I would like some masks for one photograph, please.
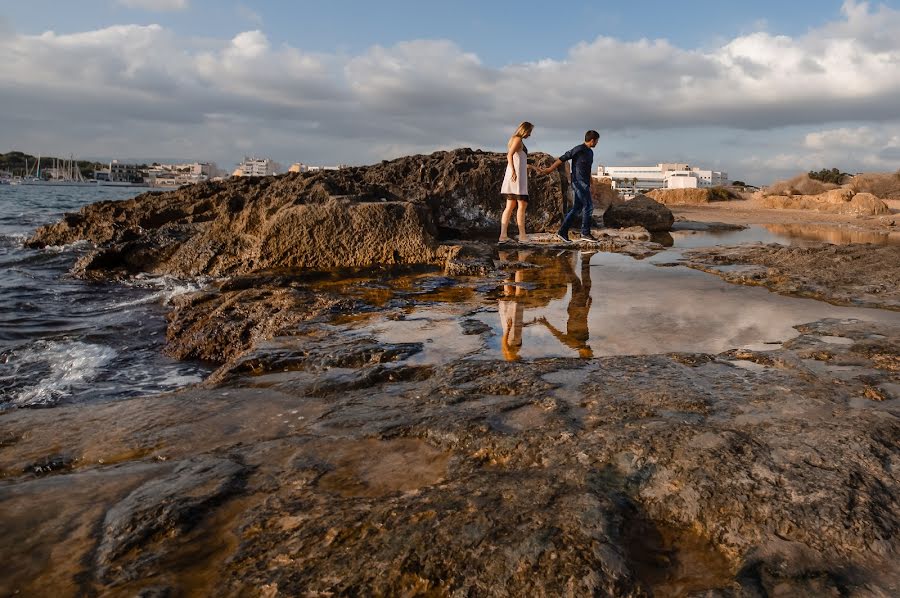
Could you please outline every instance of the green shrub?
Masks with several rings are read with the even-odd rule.
[[[843,184],[845,177],[850,176],[836,168],[826,169],[824,168],[818,171],[809,171],[808,176],[810,178],[825,183],[829,183],[839,185]]]

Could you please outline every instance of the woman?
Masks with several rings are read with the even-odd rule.
[[[505,175],[501,188],[501,194],[506,200],[506,206],[501,217],[501,227],[499,243],[508,243],[513,241],[508,236],[508,226],[513,210],[517,207],[516,217],[519,233],[518,242],[527,243],[529,239],[525,231],[525,212],[528,200],[527,179],[527,149],[522,141],[532,135],[533,125],[526,121],[521,123],[515,133],[508,141],[507,166]]]

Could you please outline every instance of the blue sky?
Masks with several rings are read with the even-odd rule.
[[[733,177],[763,182],[811,168],[838,166],[848,170],[896,170],[900,165],[900,39],[900,0],[867,3],[860,0],[732,3],[704,1],[668,2],[482,2],[340,1],[82,0],[78,2],[0,0],[0,126],[3,149],[108,157],[212,159],[229,168],[246,154],[269,155],[285,163],[365,163],[409,153],[463,146],[499,149],[520,119],[537,124],[531,147],[558,154],[577,142],[586,128],[597,128],[603,134],[596,161],[607,164],[680,161],[727,170]]]
[[[665,38],[681,47],[698,48],[763,28],[774,34],[796,35],[840,17],[841,0],[728,2],[705,0],[688,0],[678,9],[673,1],[641,1],[567,2],[527,1],[507,2],[459,0],[450,3],[407,0],[382,0],[375,2],[280,0],[233,2],[217,0],[192,0],[185,10],[153,11],[130,8],[105,0],[81,0],[72,3],[55,0],[31,0],[27,2],[2,0],[0,13],[13,23],[18,32],[37,34],[50,29],[59,33],[73,33],[125,23],[147,24],[156,23],[186,36],[230,37],[248,29],[263,28],[273,44],[287,43],[309,51],[358,53],[373,45],[389,45],[413,39],[450,39],[494,66],[564,56],[572,45],[602,35],[628,40]],[[889,1],[882,4],[898,7],[898,1]]]

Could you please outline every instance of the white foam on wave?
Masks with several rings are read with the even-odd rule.
[[[153,304],[168,305],[176,296],[198,291],[202,288],[204,281],[200,279],[194,280],[184,280],[169,276],[150,276],[142,275],[125,283],[129,286],[153,290],[150,294],[136,299],[113,303],[110,307],[114,309],[118,309],[140,305]]]
[[[86,240],[79,240],[72,243],[61,245],[48,245],[39,250],[45,253],[55,254],[78,250],[89,248],[94,246],[91,242]]]
[[[171,373],[157,383],[161,389],[175,389],[187,386],[201,383],[204,379],[203,376],[198,373],[194,374]]]
[[[24,233],[5,233],[0,235],[0,247],[10,247],[21,248],[29,236]]]
[[[7,365],[11,367],[12,375],[0,377],[0,381],[7,379],[13,381],[22,376],[28,376],[28,370],[40,371],[44,375],[36,383],[14,391],[11,403],[20,406],[32,406],[53,404],[70,393],[73,387],[89,382],[101,372],[104,366],[117,357],[117,352],[109,346],[83,343],[79,341],[45,341],[41,340],[28,347],[16,350],[7,357]]]

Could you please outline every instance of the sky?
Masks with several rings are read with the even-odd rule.
[[[601,131],[594,163],[614,166],[682,162],[728,172],[730,177],[761,185],[811,169],[838,167],[846,171],[894,171],[900,168],[900,25],[900,0],[879,2],[810,0],[727,3],[719,1],[541,2],[382,0],[378,2],[279,0],[81,0],[77,2],[0,0],[0,151],[19,150],[34,154],[148,160],[211,160],[229,170],[246,155],[271,157],[284,164],[367,164],[404,155],[462,147],[500,150],[522,119],[536,124],[528,149],[559,154],[580,142],[586,129]]]

